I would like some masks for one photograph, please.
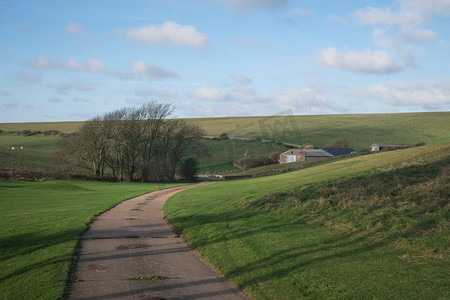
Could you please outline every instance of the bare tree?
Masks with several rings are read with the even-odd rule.
[[[80,137],[78,148],[78,153],[81,158],[90,162],[94,173],[96,177],[100,177],[103,173],[106,154],[108,137],[104,124],[100,118],[101,117],[97,117],[83,124],[79,131]]]
[[[196,125],[186,123],[184,120],[178,120],[174,119],[166,122],[160,131],[161,135],[157,140],[157,146],[151,161],[152,165],[156,172],[152,173],[157,181],[174,181],[177,167],[181,166],[182,159],[192,154],[193,151],[205,133],[203,129]]]
[[[97,177],[105,176],[105,170],[119,181],[126,180],[134,181],[137,175],[143,181],[155,180],[160,181],[174,181],[176,170],[187,155],[191,155],[194,148],[198,144],[205,132],[196,125],[189,124],[184,120],[168,119],[174,109],[168,104],[159,104],[152,102],[137,108],[123,108],[92,119],[86,122],[75,135],[63,143],[61,149],[67,153],[72,153],[78,162],[89,164]]]
[[[79,132],[75,132],[65,136],[59,141],[58,146],[59,150],[54,156],[53,160],[56,169],[59,173],[64,174],[73,174],[78,166],[79,167],[89,167],[89,171],[91,169],[90,165],[88,166],[85,162],[85,160],[82,154],[79,150],[79,146],[81,143],[81,136]]]
[[[121,109],[107,114],[103,117],[103,121],[105,129],[108,133],[107,148],[105,163],[111,169],[113,177],[121,181],[123,180],[124,170],[123,171],[124,150],[125,144],[122,137],[123,135],[123,121],[125,114],[125,109]]]
[[[142,181],[148,181],[155,165],[152,159],[158,151],[159,144],[158,140],[162,139],[162,128],[167,121],[166,119],[172,114],[173,110],[172,106],[169,104],[158,104],[153,102],[144,105],[141,108],[143,123],[141,145],[141,155],[142,159],[141,174]]]

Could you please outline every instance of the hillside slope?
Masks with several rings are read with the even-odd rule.
[[[252,138],[261,137],[265,139],[275,140],[297,144],[303,144],[308,141],[315,146],[321,147],[337,138],[346,138],[351,146],[358,151],[375,143],[413,143],[424,142],[429,144],[450,141],[450,131],[448,127],[450,120],[450,112],[435,112],[431,113],[372,114],[334,115],[290,116],[255,117],[189,119],[188,120],[199,125],[207,131],[209,135],[219,135],[224,132],[234,137],[245,137]]]
[[[346,138],[349,142],[349,146],[358,151],[369,146],[374,143],[401,143],[414,144],[420,142],[433,144],[450,141],[450,131],[448,127],[450,120],[450,112],[436,112],[433,113],[377,114],[343,115],[289,116],[259,117],[241,117],[219,118],[187,119],[188,121],[199,125],[206,130],[208,135],[217,136],[225,132],[232,137],[260,138],[298,144],[303,144],[307,141],[317,147],[322,147],[336,138]],[[54,151],[59,137],[42,137],[38,136],[24,137],[1,133],[0,138],[0,166],[10,168],[40,170],[51,170],[50,166],[47,162]],[[236,160],[245,155],[268,153],[275,151],[283,151],[285,147],[257,142],[235,141],[204,141],[212,151],[212,158],[204,157],[200,160],[201,167],[220,165]],[[7,132],[25,130],[58,130],[66,133],[76,131],[83,122],[56,122],[54,123],[28,123],[0,124],[0,130]],[[24,153],[19,154],[10,152],[11,146],[21,146],[27,144]],[[23,155],[29,164],[20,161]],[[47,149],[41,148],[41,144],[47,144]]]
[[[286,174],[254,179],[218,183],[177,195],[166,203],[164,210],[175,230],[184,236],[188,243],[233,282],[257,299],[289,299],[301,297],[313,299],[344,298],[348,299],[377,298],[401,299],[412,298],[449,298],[447,270],[450,262],[448,242],[450,234],[449,193],[449,163],[450,143],[446,143],[335,161]]]
[[[450,131],[447,126],[450,121],[450,112],[428,112],[426,113],[363,114],[339,115],[280,116],[250,117],[203,118],[185,120],[197,124],[206,130],[208,135],[218,136],[222,133],[228,133],[229,136],[254,138],[259,137],[293,143],[300,144],[307,141],[321,148],[327,143],[336,138],[343,137],[349,140],[350,146],[358,150],[368,146],[373,143],[416,143],[422,141],[429,144],[450,141]],[[58,130],[66,133],[75,132],[84,122],[50,122],[48,123],[0,123],[0,130],[6,131],[35,130]]]

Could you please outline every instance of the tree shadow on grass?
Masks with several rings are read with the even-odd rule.
[[[242,251],[235,248],[229,253],[234,265],[229,264],[221,270],[225,277],[232,281],[242,288],[247,288],[251,286],[259,286],[261,282],[277,279],[281,279],[294,273],[300,274],[324,263],[336,260],[337,265],[342,258],[346,261],[356,259],[362,255],[376,256],[375,251],[388,247],[397,238],[407,237],[425,226],[426,220],[395,238],[381,238],[377,228],[368,229],[364,228],[345,232],[312,225],[290,222],[274,216],[264,215],[264,218],[257,218],[264,212],[241,210],[237,210],[222,215],[212,214],[198,214],[176,219],[174,223],[182,224],[191,230],[199,231],[195,236],[191,238],[192,248],[197,248],[201,255],[204,247],[215,245],[222,247],[235,247],[242,244]],[[281,244],[275,245],[269,242],[265,248],[264,239],[273,236]],[[252,255],[246,258],[244,253],[250,249]],[[207,228],[209,234],[202,234],[202,227]],[[312,234],[313,238],[307,237],[303,239],[302,234]],[[263,225],[257,221],[268,218]],[[241,240],[237,244],[232,241]],[[239,227],[239,225],[246,225],[246,227]],[[216,259],[222,255],[220,253]]]
[[[53,246],[62,243],[70,241],[77,241],[82,231],[75,229],[69,230],[48,235],[35,233],[23,233],[4,237],[0,237],[0,249],[2,249],[0,256],[0,261],[3,261],[17,257],[29,254],[33,252]]]

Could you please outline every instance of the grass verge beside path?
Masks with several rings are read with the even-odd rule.
[[[177,184],[110,183],[79,180],[57,180],[44,182],[6,181],[0,181],[0,299],[53,299],[62,298],[70,266],[76,245],[81,235],[86,229],[93,217],[110,208],[122,201],[145,193],[181,185]]]
[[[437,170],[433,163],[440,161],[447,165],[450,148],[448,144],[427,146],[327,162],[316,166],[280,175],[238,181],[220,182],[176,195],[166,202],[164,210],[173,228],[181,234],[196,251],[234,283],[256,299],[373,299],[448,299],[450,281],[447,275],[450,264],[449,253],[449,207],[445,203],[445,190],[439,191],[441,199],[427,205],[427,198],[435,192],[432,187],[429,194],[424,187],[433,181],[448,186],[448,165],[442,170]],[[378,202],[367,203],[354,201],[349,208],[338,206],[345,203],[346,192],[355,193],[364,188],[364,178],[372,178],[390,186],[389,199],[382,194]],[[414,182],[399,181],[405,188],[384,183],[382,174],[406,177],[416,171]],[[338,185],[334,191],[334,183],[346,180],[353,182],[354,178],[361,178],[357,185],[346,189]],[[317,192],[319,196],[302,199],[302,189]],[[334,207],[331,194],[332,190],[344,201]],[[424,198],[418,197],[408,202],[408,193],[423,193]],[[425,172],[413,168],[422,165]],[[416,180],[424,176],[429,178],[421,182]],[[403,228],[401,224],[413,225]]]

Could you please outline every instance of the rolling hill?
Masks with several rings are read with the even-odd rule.
[[[349,142],[350,146],[358,151],[369,146],[374,143],[397,143],[414,144],[420,142],[431,144],[450,141],[450,131],[448,127],[450,120],[450,112],[433,112],[431,113],[373,114],[337,115],[295,116],[248,117],[186,119],[190,122],[197,124],[206,130],[208,135],[215,136],[226,133],[231,137],[258,138],[299,144],[303,144],[308,141],[316,147],[322,147],[336,138],[346,138]],[[4,130],[0,137],[0,166],[21,169],[48,170],[50,166],[45,158],[54,153],[59,138],[33,136],[24,138],[19,136],[12,135],[11,132],[25,130],[58,130],[65,133],[69,133],[77,130],[83,122],[57,122],[53,123],[0,123],[0,130]],[[284,151],[284,147],[255,142],[235,141],[204,141],[213,153],[212,158],[203,158],[200,162],[200,166],[206,169],[214,169],[214,166],[226,164],[243,156],[246,151],[251,154],[269,153],[275,151]],[[26,148],[35,152],[23,154],[31,164],[17,163],[18,160],[11,157],[10,147],[21,145],[28,141],[34,141]],[[47,147],[40,147],[43,143]],[[31,145],[35,142],[36,146]]]
[[[332,161],[286,174],[250,179],[220,182],[176,195],[166,203],[164,210],[175,231],[182,235],[192,248],[235,284],[257,299],[370,299],[374,298],[387,299],[444,299],[449,297],[449,279],[447,275],[450,258],[448,245],[450,217],[448,202],[450,195],[450,143],[445,143]]]

